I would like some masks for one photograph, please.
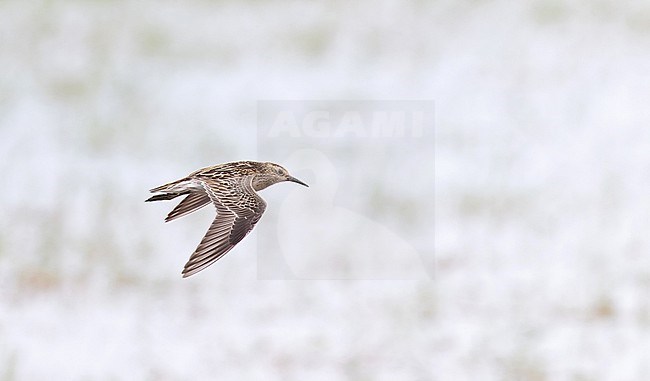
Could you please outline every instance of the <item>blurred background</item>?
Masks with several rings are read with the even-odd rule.
[[[202,380],[650,380],[650,239],[648,235],[650,204],[650,3],[639,1],[341,1],[323,2],[190,0],[186,1],[0,1],[0,165],[3,186],[0,208],[0,380],[79,379]],[[185,281],[179,271],[214,216],[210,207],[169,225],[162,222],[173,203],[144,204],[148,189],[210,164],[243,159],[285,161],[296,147],[274,140],[272,151],[259,148],[257,101],[278,99],[379,100],[434,100],[435,132],[430,145],[414,145],[385,173],[367,162],[363,171],[345,165],[314,167],[293,159],[294,175],[310,183],[322,168],[344,180],[361,171],[366,193],[350,198],[334,221],[344,221],[350,210],[387,229],[419,254],[426,276],[383,277],[349,276],[350,258],[373,255],[360,245],[333,253],[335,262],[316,254],[318,232],[332,236],[346,226],[319,224],[320,201],[289,185],[278,185],[262,194],[277,217],[262,220],[254,233],[214,266]],[[292,228],[291,250],[302,250],[300,268],[328,265],[335,276],[264,280],[258,275],[258,256],[268,253],[256,235],[268,234],[275,221]],[[417,187],[391,186],[388,177],[412,178]],[[435,164],[412,167],[413,155],[435,158]],[[342,162],[351,150],[345,139],[340,139]],[[266,152],[284,152],[285,156],[261,157]]]

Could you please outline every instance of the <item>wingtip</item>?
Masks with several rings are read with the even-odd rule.
[[[196,269],[190,270],[189,271],[186,267],[182,272],[181,274],[183,279],[184,279],[196,274],[197,273],[201,271],[199,270],[198,272]]]

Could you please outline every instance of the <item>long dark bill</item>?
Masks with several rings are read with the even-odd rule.
[[[294,177],[290,176],[288,176],[286,181],[289,181],[297,183],[307,187],[310,187],[307,184]]]

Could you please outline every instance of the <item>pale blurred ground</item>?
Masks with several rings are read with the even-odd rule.
[[[581,380],[650,380],[650,256],[650,3],[639,1],[482,1],[236,2],[189,1],[0,1],[0,158],[3,190],[0,204],[0,380]],[[379,221],[427,255],[435,253],[435,274],[424,280],[259,280],[255,234],[245,239],[236,250],[195,278],[180,280],[180,268],[212,219],[210,209],[168,225],[161,222],[171,203],[145,204],[146,190],[207,164],[257,157],[256,104],[262,99],[434,100],[436,105],[435,183],[412,190],[385,191]],[[296,215],[282,225],[306,228],[290,245],[304,248],[303,264],[331,262],[310,254],[311,235],[320,220],[301,201],[318,202],[318,187],[308,196],[288,184],[264,193],[271,211],[290,209]],[[323,226],[334,238],[340,226]],[[415,212],[435,207],[435,217]],[[307,181],[316,175],[300,168]],[[409,220],[416,228],[399,230]],[[358,196],[356,208],[368,208]],[[376,177],[377,188],[388,182]]]

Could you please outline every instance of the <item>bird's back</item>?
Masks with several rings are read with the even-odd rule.
[[[231,162],[208,167],[202,168],[190,174],[189,177],[200,178],[209,178],[217,180],[226,179],[251,175],[259,173],[263,163],[252,161],[239,161],[235,162]]]

